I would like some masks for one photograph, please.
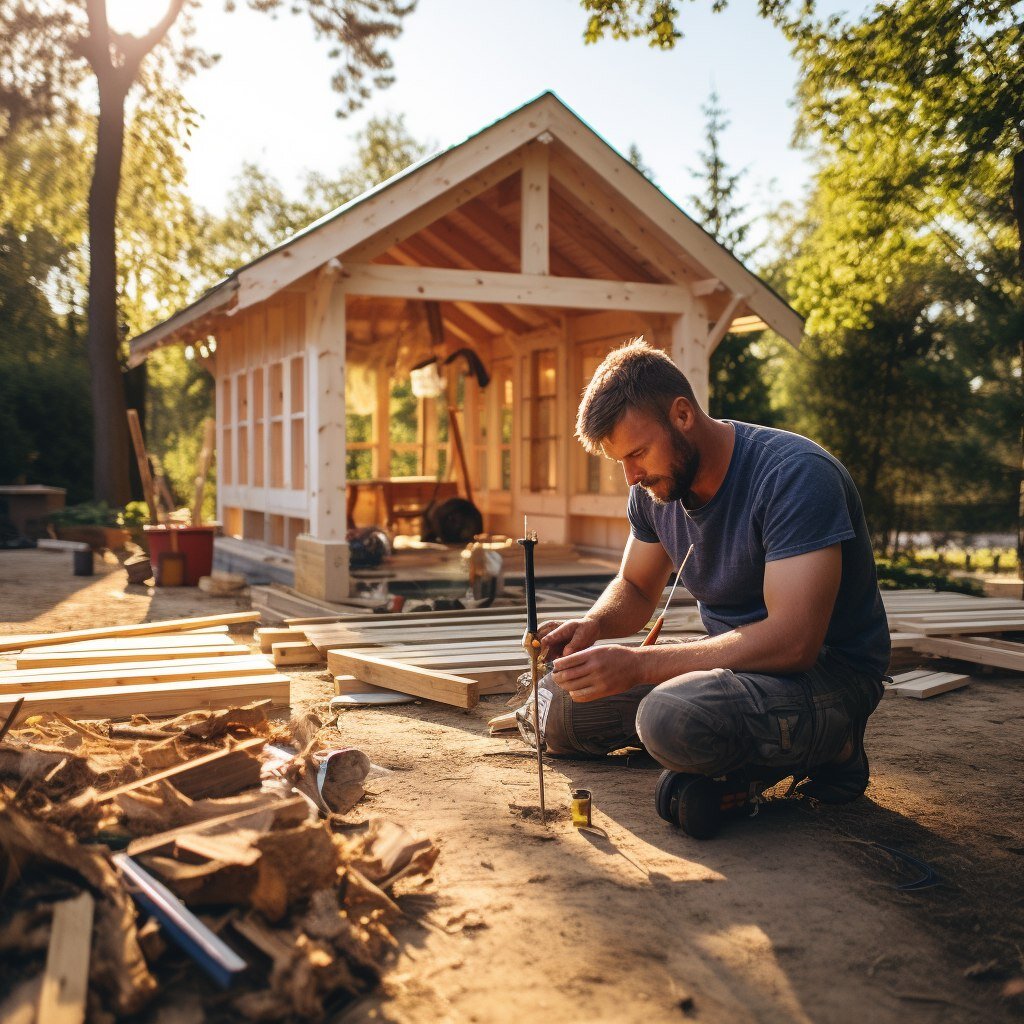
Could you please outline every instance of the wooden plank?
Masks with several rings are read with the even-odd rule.
[[[323,664],[325,659],[319,650],[313,645],[305,641],[291,642],[276,643],[272,645],[273,662],[275,666],[318,664]]]
[[[523,274],[547,275],[550,271],[549,206],[549,146],[536,140],[524,148],[521,178],[520,229],[520,268]]]
[[[937,635],[953,635],[967,633],[989,633],[1020,632],[1024,631],[1024,617],[1009,622],[997,619],[985,619],[966,621],[957,621],[937,623],[918,620],[900,620],[896,624],[901,629],[908,629],[928,636]],[[890,625],[894,624],[894,620],[890,618]]]
[[[19,655],[16,662],[18,671],[46,668],[75,667],[132,662],[182,660],[192,660],[221,657],[249,656],[249,647],[237,644],[214,645],[121,650],[75,651],[64,654],[52,653],[33,653]]]
[[[467,709],[475,706],[479,699],[479,683],[463,677],[379,659],[349,651],[345,652],[334,652],[339,674],[353,675],[362,680],[386,688]]]
[[[982,638],[972,638],[965,640],[937,638],[923,638],[914,644],[914,650],[920,653],[956,659],[982,665],[1002,668],[1018,672],[1024,672],[1024,644],[1001,644],[997,646],[990,644],[977,642]]]
[[[210,789],[218,790],[217,782],[208,780],[219,772],[228,772],[227,761],[238,761],[240,756],[249,761],[253,760],[251,755],[262,749],[268,742],[267,737],[254,737],[236,744],[151,774],[98,795],[96,803],[104,803],[122,795],[159,781],[169,781],[192,799],[199,799],[210,794]],[[259,768],[256,764],[255,781],[259,781]],[[215,773],[208,770],[215,765]]]
[[[967,686],[970,680],[970,676],[953,673],[928,673],[922,677],[907,681],[888,687],[888,690],[900,696],[924,699]]]
[[[342,272],[346,294],[412,299],[430,299],[443,301],[485,302],[559,308],[630,310],[653,313],[680,313],[690,309],[691,299],[683,288],[673,285],[617,281],[444,268],[419,268],[379,264],[347,264]]]
[[[165,663],[128,663],[121,666],[53,669],[30,672],[12,672],[0,674],[0,694],[24,694],[36,691],[76,690],[92,687],[112,687],[167,684],[188,681],[263,675],[273,672],[273,664],[267,659],[254,656]]]
[[[94,899],[89,892],[83,891],[79,896],[57,904],[54,909],[45,969],[39,999],[37,1020],[42,1024],[83,1024],[85,1019],[94,912]]]
[[[898,631],[890,634],[891,649],[894,650],[912,648],[917,641],[923,638],[923,634],[911,632],[904,632]]]
[[[58,712],[76,720],[111,719],[126,719],[138,714],[154,717],[170,717],[194,710],[212,710],[243,705],[258,700],[271,699],[274,707],[287,707],[290,699],[290,679],[284,675],[269,673],[265,675],[178,682],[172,686],[137,685],[118,687],[89,687],[76,690],[35,691],[25,696],[24,711],[25,715]],[[0,715],[6,717],[19,697],[0,694]]]
[[[200,526],[202,521],[202,507],[206,481],[215,447],[216,422],[214,418],[208,417],[204,422],[204,436],[195,479],[191,519],[192,526]]]
[[[191,646],[214,646],[236,642],[227,636],[228,626],[215,627],[215,631],[188,633],[165,633],[136,637],[100,639],[59,644],[41,645],[32,649],[34,653],[52,653],[96,651],[117,651],[133,649],[150,649],[164,647]]]
[[[146,448],[137,411],[133,409],[127,409],[127,418],[130,434],[136,457],[140,478],[145,500],[149,509],[151,524],[158,524],[165,521],[160,512]]]
[[[259,615],[255,612],[235,612],[208,616],[85,629],[64,632],[11,637],[0,640],[0,652],[18,650],[65,642],[74,642],[88,640],[152,635],[216,625],[231,625],[259,621]]]
[[[265,628],[254,631],[254,641],[259,644],[262,653],[272,653],[273,644],[288,642],[305,642],[306,634],[302,629],[288,628]]]

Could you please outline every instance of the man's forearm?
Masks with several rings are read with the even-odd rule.
[[[769,619],[739,627],[714,637],[708,637],[683,644],[658,645],[638,651],[644,683],[657,684],[687,672],[721,668],[737,671],[755,671],[773,673],[792,673],[805,671],[812,666],[817,654],[794,640],[792,631]]]
[[[598,623],[601,639],[612,639],[630,636],[642,627],[649,620],[653,610],[652,602],[640,589],[618,574],[608,585],[584,618]]]

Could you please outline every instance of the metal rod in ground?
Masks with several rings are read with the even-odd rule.
[[[542,755],[543,747],[539,703],[539,692],[538,665],[539,653],[536,646],[532,646],[531,653],[531,661],[534,701],[534,728],[537,751],[539,792],[541,819],[542,826],[546,824],[546,816],[544,782],[544,769]],[[539,642],[534,635],[531,639],[531,645],[537,645]]]

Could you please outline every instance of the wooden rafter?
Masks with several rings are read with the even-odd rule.
[[[600,182],[588,176],[577,166],[561,155],[553,154],[551,164],[552,178],[560,183],[559,196],[586,218],[595,220],[601,227],[601,231],[635,259],[652,270],[655,276],[678,283],[689,283],[695,276],[678,255],[670,251],[629,207],[627,201],[614,193]]]
[[[500,211],[487,204],[483,198],[478,198],[466,204],[448,218],[446,222],[453,222],[460,226],[467,222],[479,231],[486,234],[506,255],[509,269],[518,268],[519,238],[519,230],[508,222]],[[587,276],[584,270],[553,245],[551,252],[551,272],[560,276],[580,277]]]

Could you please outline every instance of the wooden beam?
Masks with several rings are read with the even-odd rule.
[[[19,694],[42,690],[80,689],[91,686],[104,687],[169,684],[182,681],[261,675],[273,670],[267,659],[261,656],[198,659],[152,663],[134,661],[123,664],[56,668],[0,673],[0,694]]]
[[[16,666],[18,670],[105,665],[121,662],[161,661],[183,659],[194,660],[204,658],[223,657],[230,660],[238,656],[249,656],[248,647],[238,644],[217,645],[177,646],[158,648],[133,648],[118,650],[73,651],[62,653],[32,653],[20,655],[17,659]]]
[[[451,674],[401,664],[397,662],[385,661],[351,651],[331,652],[332,674],[353,675],[365,682],[386,688],[467,709],[475,707],[479,700],[479,686],[475,681]]]
[[[137,411],[130,408],[127,412],[127,420],[134,449],[143,492],[149,511],[151,524],[160,524],[163,520],[160,513],[155,486],[153,480],[148,456]]]
[[[549,190],[549,145],[538,141],[525,147],[521,180],[520,237],[520,270],[523,274],[546,275],[550,273]]]
[[[652,234],[658,241],[683,248],[712,276],[720,278],[734,290],[748,294],[753,310],[794,346],[799,345],[803,332],[803,320],[798,314],[696,223],[682,212],[626,160],[613,150],[590,128],[560,104],[550,112],[551,132],[607,184],[623,196],[643,214]]]
[[[690,309],[691,297],[678,286],[635,282],[624,282],[432,268],[419,269],[369,264],[348,264],[344,271],[346,292],[355,295],[372,295],[470,302],[490,302],[562,308],[635,310],[656,313],[680,313]]]
[[[472,178],[415,208],[405,217],[369,237],[364,241],[341,253],[345,261],[368,261],[441,219],[454,210],[459,208],[518,172],[522,165],[522,155],[518,150],[499,160]]]
[[[44,714],[58,711],[74,719],[129,718],[137,714],[158,717],[176,716],[187,711],[232,707],[268,698],[278,707],[288,706],[290,681],[286,675],[268,674],[261,676],[245,676],[238,678],[182,682],[169,686],[88,687],[76,690],[39,691],[24,695],[26,714]],[[15,695],[0,695],[0,715],[6,716],[19,698]]]
[[[621,195],[603,185],[599,179],[587,174],[577,163],[557,154],[553,154],[550,163],[551,176],[564,187],[558,190],[560,198],[601,226],[601,230],[620,247],[643,265],[653,268],[658,276],[688,287],[696,273],[688,267],[682,256],[657,238],[650,227]]]
[[[38,1004],[37,1020],[42,1024],[80,1024],[85,1020],[94,912],[94,898],[89,892],[83,892],[76,897],[57,904],[54,909],[45,969]]]
[[[68,642],[170,633],[210,626],[229,625],[259,621],[259,612],[236,612],[214,615],[117,626],[91,628],[63,632],[7,637],[0,641],[0,651],[10,651]]]
[[[712,354],[728,332],[732,323],[733,317],[740,304],[745,301],[745,296],[738,294],[733,294],[727,305],[707,335],[706,348],[708,358]]]
[[[913,647],[915,652],[954,659],[971,663],[1001,668],[1016,672],[1024,672],[1024,644],[1018,644],[994,642],[982,637],[971,637],[959,639],[929,637],[914,642]]]

